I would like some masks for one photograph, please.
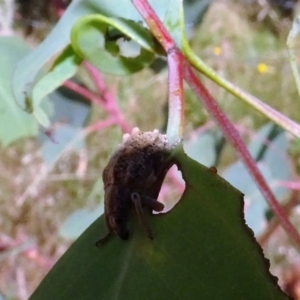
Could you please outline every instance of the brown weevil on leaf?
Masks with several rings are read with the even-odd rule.
[[[121,239],[126,240],[129,238],[129,231],[126,226],[132,206],[134,207],[140,223],[145,230],[149,238],[153,240],[153,232],[146,221],[144,213],[144,208],[158,212],[164,210],[164,205],[156,200],[158,196],[162,183],[167,172],[173,163],[170,157],[170,153],[176,144],[169,144],[166,136],[161,134],[156,129],[152,132],[142,132],[137,128],[133,128],[131,135],[127,134],[123,135],[123,141],[111,158],[108,164],[103,171],[103,178],[105,194],[105,217],[108,233],[96,243],[97,247],[106,241],[112,233],[116,233]]]

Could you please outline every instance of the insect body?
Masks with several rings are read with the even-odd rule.
[[[134,207],[140,223],[145,229],[149,238],[153,239],[153,231],[147,223],[144,214],[144,207],[156,211],[163,211],[164,205],[156,200],[164,178],[167,171],[172,164],[168,158],[171,148],[168,143],[166,136],[161,134],[156,130],[152,132],[141,132],[138,128],[134,128],[131,135],[127,134],[123,136],[123,142],[112,156],[108,164],[103,171],[103,178],[105,194],[105,216],[108,234],[98,241],[97,245],[102,243],[114,232],[122,239],[127,240],[129,237],[129,232],[126,225],[132,207]]]

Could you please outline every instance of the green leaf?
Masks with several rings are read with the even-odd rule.
[[[204,166],[211,167],[215,163],[216,159],[216,151],[215,149],[216,139],[213,135],[209,133],[205,133],[199,134],[197,133],[184,143],[184,148],[187,154],[192,158],[200,163],[206,165]]]
[[[22,59],[18,64],[14,74],[13,83],[13,91],[18,103],[22,108],[30,111],[30,106],[32,106],[32,99],[26,99],[25,91],[27,95],[31,95],[31,91],[36,83],[40,78],[40,74],[46,72],[42,70],[48,65],[52,66],[50,63],[53,58],[64,50],[69,45],[70,39],[69,37],[72,26],[79,17],[88,14],[95,12],[95,8],[89,4],[90,1],[80,1],[76,0],[71,3],[58,23],[47,37],[41,44]]]
[[[76,74],[78,67],[82,60],[82,59],[75,54],[71,46],[68,46],[58,57],[48,72],[39,80],[35,84],[32,89],[31,94],[26,95],[31,99],[34,112],[36,117],[44,127],[49,127],[50,122],[47,116],[42,116],[43,112],[40,108],[41,102],[45,97],[54,91],[60,86],[68,79],[72,77]]]
[[[131,239],[125,242],[115,236],[99,249],[93,245],[105,232],[104,217],[100,218],[87,229],[58,262],[45,278],[30,299],[35,300],[60,299],[131,299],[215,299],[252,299],[289,299],[277,286],[275,277],[270,275],[268,269],[269,263],[263,256],[262,250],[256,242],[251,231],[246,227],[243,216],[242,194],[217,175],[212,173],[208,169],[189,158],[181,151],[176,151],[175,157],[184,177],[187,187],[181,200],[171,212],[163,215],[149,216],[148,220],[155,232],[155,240],[149,240],[133,214],[130,223]]]
[[[71,41],[73,48],[79,56],[88,61],[96,67],[102,72],[117,75],[125,75],[135,73],[151,63],[154,59],[154,53],[149,51],[154,51],[155,43],[150,33],[139,24],[132,21],[120,18],[108,18],[98,14],[96,15],[91,15],[81,18],[73,27],[71,35]],[[114,52],[107,48],[106,36],[109,32],[110,26],[119,30],[122,34],[136,42],[142,47],[134,57],[128,57],[122,54],[118,38],[114,42],[110,42],[109,46],[114,48]],[[129,42],[123,41],[123,44]]]
[[[1,64],[0,73],[0,100],[1,98],[0,107],[0,140],[2,145],[6,146],[20,138],[25,137],[34,136],[38,134],[38,125],[35,119],[30,115],[21,110],[17,105],[13,96],[11,88],[11,82],[14,70],[18,61],[24,57],[29,51],[29,47],[22,41],[14,37],[0,37],[0,66]]]
[[[43,144],[41,148],[42,155],[47,165],[50,166],[56,163],[59,158],[68,151],[75,151],[79,152],[81,150],[85,147],[85,139],[80,128],[77,128],[67,124],[65,124],[55,129],[53,136],[53,140],[47,138]]]
[[[192,37],[195,30],[202,21],[209,7],[213,2],[210,0],[199,0],[197,1],[183,0],[184,16],[185,22],[186,24],[185,29],[186,27],[186,33],[188,40]]]
[[[41,97],[46,96],[46,92],[42,91],[41,86],[34,91],[36,84],[40,81],[40,86],[43,82],[43,77],[51,68],[55,57],[62,53],[70,44],[70,38],[71,30],[76,21],[81,17],[93,14],[100,14],[108,18],[130,20],[143,23],[143,20],[133,5],[130,0],[118,0],[118,5],[112,5],[110,0],[73,0],[58,23],[47,37],[41,44],[22,59],[18,64],[15,70],[12,84],[13,88],[13,92],[19,106],[29,112],[33,112],[39,121],[45,126],[49,125],[48,114],[40,106]],[[177,22],[179,11],[181,4],[181,0],[151,0],[150,3],[154,8],[159,18],[172,27],[172,32],[178,29],[174,26]],[[51,87],[47,88],[47,92],[51,91],[72,73],[64,70],[65,66],[52,78],[52,74],[47,78],[47,82],[51,81]],[[141,51],[142,61],[150,61],[152,56],[146,48]],[[135,25],[137,30],[136,34],[138,36],[142,26]],[[111,70],[115,68],[115,63],[112,59],[110,63]],[[89,41],[90,48],[95,50],[95,45]],[[153,46],[153,39],[149,40],[149,48]],[[72,60],[73,54],[69,53],[68,60]],[[147,41],[146,34],[143,38]],[[61,64],[65,61],[61,59]],[[179,42],[180,38],[176,38]],[[99,53],[99,56],[103,54]]]
[[[51,166],[67,151],[71,150],[79,152],[85,145],[85,137],[81,129],[88,120],[91,108],[90,101],[86,100],[85,98],[78,95],[73,91],[63,86],[49,95],[49,103],[52,107],[52,113],[50,121],[54,124],[59,125],[54,127],[51,135],[54,141],[50,141],[49,136],[43,133],[38,136],[38,140],[41,147],[41,153],[47,165]]]
[[[79,209],[75,211],[69,215],[68,216],[60,228],[59,233],[60,236],[65,239],[72,240],[73,240],[79,237],[84,231],[89,226],[101,215],[102,215],[104,210],[104,206],[103,203],[96,208],[92,210],[88,208],[85,208]]]
[[[49,102],[52,106],[53,113],[51,115],[50,123],[61,123],[68,124],[74,127],[79,127],[81,128],[85,126],[89,120],[89,118],[91,111],[91,102],[83,96],[79,95],[74,91],[64,86],[59,88],[49,96]],[[72,81],[76,82],[75,80]]]
[[[259,161],[261,161],[267,165],[275,181],[287,181],[291,180],[292,175],[289,158],[287,152],[289,145],[289,141],[286,132],[282,130],[276,125],[270,122],[263,126],[253,137],[249,146],[249,150],[254,158],[259,158]],[[273,183],[273,191],[277,199],[281,201],[285,199],[290,191],[286,188],[277,185]]]
[[[104,200],[103,202],[104,195],[102,177],[99,177],[94,184],[93,188],[92,188],[90,193],[87,198],[87,202],[92,201],[94,202],[96,198],[100,198],[102,202],[93,209],[89,208],[85,208],[79,209],[75,211],[69,215],[67,217],[61,226],[59,230],[59,236],[65,239],[74,240],[78,238],[97,218],[104,213]]]
[[[258,236],[262,233],[266,226],[266,216],[265,214],[268,208],[268,205],[265,200],[255,181],[253,179],[245,165],[239,161],[232,164],[223,171],[222,176],[235,187],[244,193],[245,197],[245,217],[247,225],[253,230],[256,236]],[[257,166],[259,170],[271,188],[275,181],[275,180],[266,164],[259,163]]]

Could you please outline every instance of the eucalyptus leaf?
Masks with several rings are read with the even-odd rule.
[[[41,44],[22,59],[18,64],[15,70],[12,83],[14,95],[19,106],[29,112],[33,112],[42,125],[46,126],[49,124],[48,113],[43,110],[40,104],[41,97],[46,95],[46,90],[44,93],[41,88],[45,81],[52,83],[47,89],[47,93],[73,73],[64,70],[65,66],[60,67],[58,63],[55,67],[61,70],[55,74],[50,74],[47,79],[42,79],[52,67],[56,57],[66,49],[70,44],[70,36],[72,27],[79,18],[92,14],[99,14],[109,18],[129,20],[143,23],[143,20],[135,8],[130,0],[118,0],[118,5],[112,5],[111,0],[73,0],[66,10],[64,14],[48,36]],[[178,29],[174,26],[177,22],[180,7],[182,5],[180,0],[149,0],[150,4],[154,7],[155,11],[161,20],[168,24],[172,24],[173,31]],[[151,61],[150,52],[143,48],[140,53],[144,59],[141,61]],[[71,60],[74,54],[70,53],[67,60]],[[114,62],[112,59],[111,66],[114,70]],[[91,48],[95,50],[95,46],[89,43]],[[34,90],[37,83],[39,86]],[[138,64],[140,58],[135,62]],[[61,60],[62,65],[65,61]]]
[[[84,137],[80,134],[82,133],[80,128],[73,127],[73,126],[65,124],[55,129],[51,139],[49,138],[46,139],[41,148],[42,155],[47,165],[50,166],[54,164],[61,156],[71,150],[77,152],[81,151],[85,146],[85,142]]]
[[[204,16],[212,2],[211,0],[183,0],[184,13],[184,17],[186,25],[185,27],[186,29],[187,38],[191,38],[192,35],[196,28],[202,21],[204,17]]]
[[[154,58],[154,53],[150,51],[154,42],[152,36],[140,25],[132,21],[121,18],[108,18],[99,14],[83,17],[74,25],[71,34],[71,41],[73,48],[79,56],[88,61],[96,67],[102,72],[117,75],[127,75],[139,71],[152,62]],[[109,29],[110,26],[114,27],[127,37],[135,41],[145,48],[140,48],[140,53],[134,57],[126,57],[119,51],[118,39],[114,40],[115,50],[113,53],[106,48],[106,40]]]
[[[18,107],[13,96],[11,88],[11,82],[14,70],[17,64],[23,57],[27,55],[30,50],[28,46],[21,40],[15,37],[0,37],[0,62],[1,66],[0,71],[0,100],[1,98],[0,107],[0,140],[2,145],[6,146],[20,138],[34,136],[38,134],[38,124],[34,117],[23,111]]]
[[[60,299],[131,299],[201,299],[205,300],[232,299],[256,300],[275,299],[289,299],[276,284],[277,279],[269,273],[269,263],[263,256],[262,250],[255,240],[251,231],[244,223],[242,194],[220,177],[186,156],[183,152],[178,150],[175,154],[175,158],[186,182],[186,189],[180,202],[168,213],[148,217],[148,221],[155,232],[154,240],[149,240],[134,214],[129,225],[131,234],[129,241],[124,241],[115,236],[99,249],[93,244],[106,232],[103,216],[92,224],[78,239],[63,256],[45,278],[30,299],[35,300]]]
[[[288,181],[292,179],[291,161],[287,152],[288,150],[289,143],[286,132],[282,131],[281,133],[272,140],[262,160],[266,164],[268,165],[273,176],[276,180],[275,186],[274,186],[273,190],[278,200],[281,202],[286,199],[290,192],[290,190],[284,187],[279,186],[277,183],[279,181]]]
[[[33,109],[37,118],[43,113],[39,110],[41,102],[47,96],[54,91],[60,86],[68,79],[72,77],[76,74],[78,67],[82,60],[82,59],[75,54],[71,46],[68,46],[57,58],[49,71],[39,80],[35,84],[32,90],[32,95],[26,94],[32,101]],[[43,117],[45,121],[39,121],[45,127],[49,127],[50,121],[45,119],[47,117]]]
[[[265,214],[268,208],[268,205],[265,200],[263,196],[249,172],[246,168],[245,165],[238,161],[238,162],[232,164],[224,170],[221,176],[242,192],[244,193],[245,197],[245,216],[247,225],[253,230],[256,236],[262,233],[265,228],[266,222],[266,218]],[[270,185],[274,185],[275,181],[267,165],[260,163],[257,166],[259,170],[266,180]]]
[[[59,235],[64,239],[73,240],[79,237],[87,228],[89,226],[101,215],[103,214],[104,208],[103,203],[94,209],[85,208],[79,209],[75,211],[69,215],[61,226],[59,231]]]
[[[268,123],[259,130],[252,138],[248,148],[253,157],[258,159],[257,165],[264,178],[279,202],[283,202],[286,198],[288,196],[289,190],[278,185],[279,180],[286,181],[291,180],[291,170],[287,153],[288,143],[286,134],[283,130],[278,132],[274,131],[274,124]],[[266,213],[269,207],[259,189],[246,168],[240,161],[232,164],[223,171],[222,176],[234,186],[242,191],[246,197],[246,206],[245,213],[247,223],[254,232],[256,236],[260,235],[264,230],[267,223],[266,218]]]
[[[50,118],[51,123],[62,123],[70,125],[79,128],[83,128],[88,122],[91,111],[91,102],[87,99],[78,94],[72,90],[71,90],[66,87],[62,86],[54,92],[49,95],[49,102],[52,106],[53,111]]]
[[[189,140],[188,140],[184,143],[184,147],[186,152],[189,156],[205,166],[210,167],[215,163],[216,159],[215,141],[215,137],[212,134],[208,133],[204,133],[202,134],[198,134],[191,136]]]

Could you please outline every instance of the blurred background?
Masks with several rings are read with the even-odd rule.
[[[167,71],[163,60],[156,60],[152,66],[134,75],[123,77],[102,76],[104,87],[102,99],[113,99],[120,113],[123,127],[98,122],[108,120],[109,114],[72,88],[72,84],[97,94],[95,84],[84,66],[73,79],[50,95],[48,104],[51,110],[51,127],[47,130],[31,125],[27,131],[16,118],[18,108],[12,97],[7,73],[17,63],[12,56],[13,51],[25,52],[37,46],[51,31],[71,1],[57,0],[0,0],[0,37],[15,36],[29,47],[25,50],[18,44],[10,44],[0,41],[0,97],[0,237],[0,299],[27,299],[45,275],[70,245],[103,211],[103,200],[102,171],[112,153],[121,140],[124,129],[137,126],[145,132],[157,128],[163,131],[166,125],[167,85]],[[192,47],[199,57],[223,77],[249,92],[279,111],[300,123],[300,101],[289,64],[286,41],[293,19],[300,7],[297,0],[201,0],[184,0],[185,14],[188,33]],[[238,159],[232,147],[225,141],[220,132],[193,93],[186,87],[185,127],[184,132],[186,153],[206,166],[216,166],[220,174],[245,194],[245,211],[247,224],[251,227],[271,262],[271,272],[279,277],[280,286],[296,299],[300,299],[300,256],[273,216],[259,191]],[[300,230],[300,159],[300,141],[271,123],[268,119],[209,80],[203,77],[206,86],[212,94],[243,137],[264,176],[296,227]],[[182,192],[184,184],[172,170],[164,184],[160,198],[168,207],[172,207]],[[300,43],[297,52],[300,60]]]

